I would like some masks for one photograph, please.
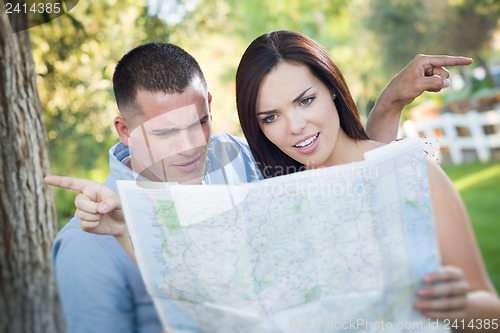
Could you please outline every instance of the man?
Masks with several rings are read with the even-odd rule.
[[[211,184],[251,182],[262,178],[245,141],[226,134],[211,134],[211,95],[208,91],[202,72],[194,58],[178,47],[164,43],[151,43],[137,47],[124,56],[117,65],[113,79],[114,89],[118,107],[123,118],[117,117],[114,124],[121,141],[110,149],[110,174],[103,185],[90,181],[64,177],[49,176],[45,179],[49,184],[80,191],[75,201],[77,208],[76,216],[58,233],[53,250],[53,257],[60,295],[69,330],[75,332],[160,332],[161,326],[151,298],[147,293],[138,269],[132,260],[133,254],[116,193],[116,180],[148,179],[154,181],[174,181],[185,184]],[[449,84],[447,71],[441,66],[470,64],[471,60],[466,58],[417,56],[384,90],[370,116],[367,132],[376,140],[387,142],[395,138],[402,108],[425,90],[438,91]],[[181,321],[175,328],[187,328]],[[83,229],[93,232],[87,234]]]

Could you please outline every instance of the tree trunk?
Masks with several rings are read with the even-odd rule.
[[[13,34],[5,10],[4,3],[0,1],[0,179],[0,332],[61,332],[65,330],[63,315],[59,303],[51,259],[51,247],[57,231],[52,191],[43,183],[43,176],[49,173],[49,166],[47,144],[42,112],[38,96],[29,35],[26,30]],[[26,18],[18,14],[13,20],[19,20],[18,24],[26,24]]]

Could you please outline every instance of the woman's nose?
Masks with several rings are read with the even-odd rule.
[[[289,118],[288,124],[289,128],[289,132],[292,134],[301,134],[307,123],[307,121],[297,112],[292,112]]]

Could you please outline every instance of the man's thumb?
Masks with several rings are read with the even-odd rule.
[[[109,212],[110,210],[109,206],[104,202],[100,202],[98,205],[97,210],[99,214],[105,214]]]
[[[106,198],[98,204],[97,209],[98,213],[101,214],[105,214],[120,208],[120,203],[119,199],[117,195],[115,195]]]

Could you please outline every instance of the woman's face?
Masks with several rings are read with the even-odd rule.
[[[333,100],[334,98],[329,90],[310,70],[306,65],[281,61],[262,81],[257,95],[256,116],[260,127],[265,136],[287,155],[310,168],[334,165],[335,147],[341,130],[338,113]]]

